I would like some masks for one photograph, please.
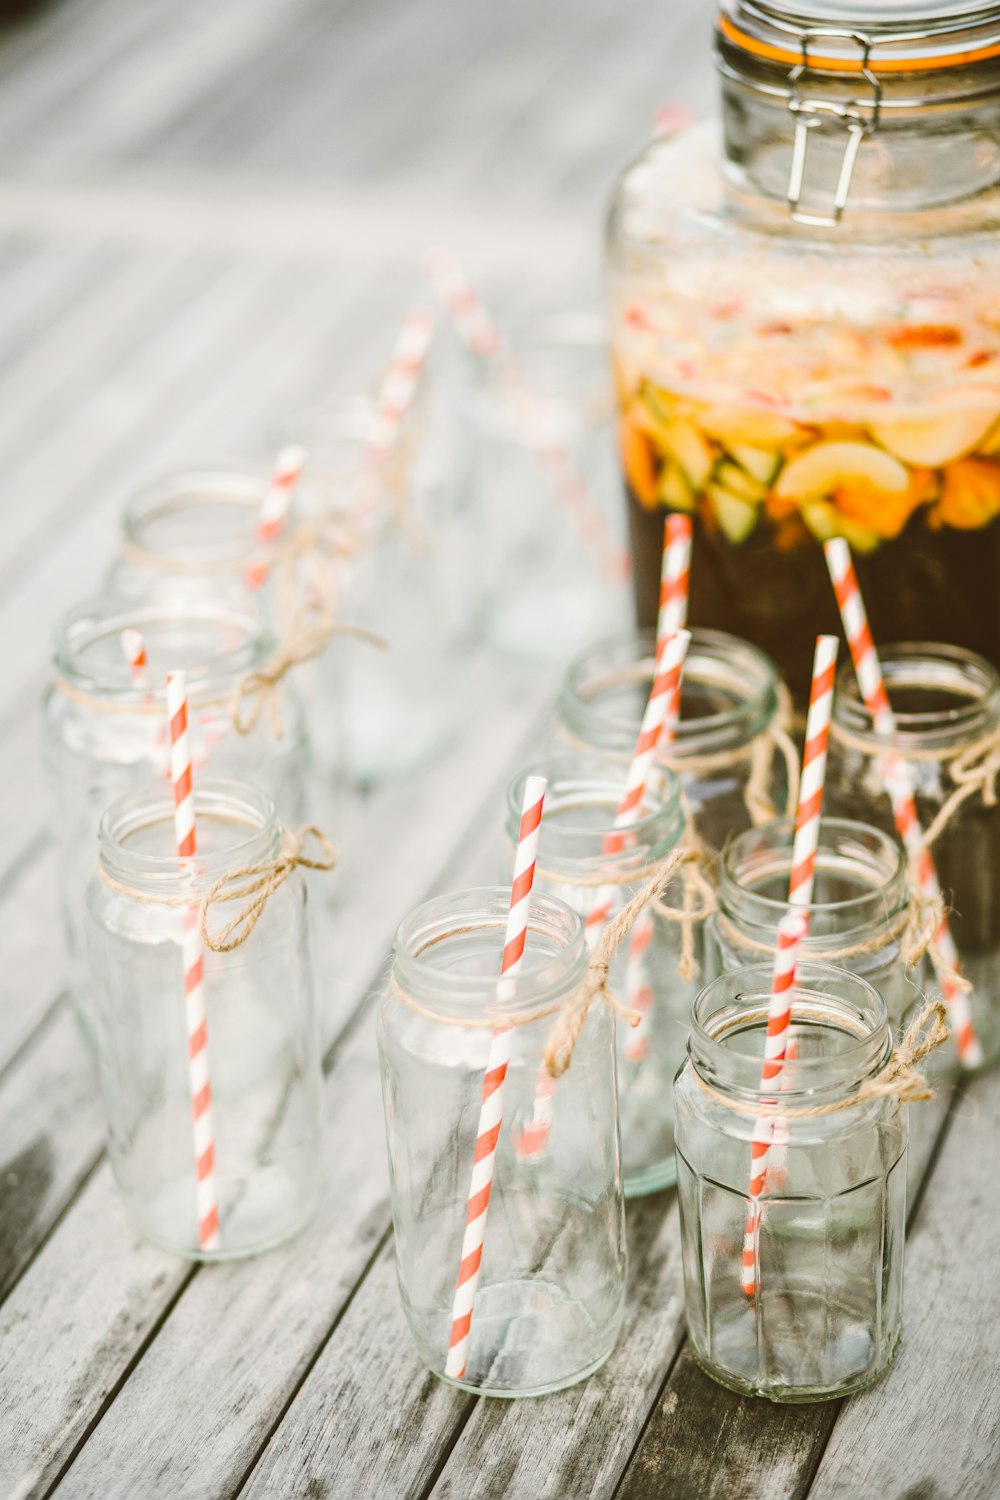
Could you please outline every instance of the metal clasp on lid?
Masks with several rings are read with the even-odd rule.
[[[870,67],[871,39],[858,32],[836,29],[812,28],[800,34],[802,60],[788,74],[789,95],[788,108],[794,119],[795,129],[792,159],[787,195],[793,218],[798,222],[819,227],[832,227],[838,225],[848,200],[861,142],[879,128],[883,86]],[[806,97],[799,88],[803,77],[816,72],[809,59],[809,43],[820,37],[845,40],[855,43],[861,51],[861,75],[871,88],[871,100],[854,99],[845,102],[820,96]],[[831,120],[842,126],[848,138],[835,190],[831,213],[810,212],[801,207],[807,162],[810,132]]]

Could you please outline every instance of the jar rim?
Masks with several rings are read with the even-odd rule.
[[[862,976],[833,965],[806,959],[798,964],[791,1000],[791,1022],[822,1022],[856,1038],[833,1055],[797,1058],[794,1074],[783,1075],[782,1096],[790,1099],[830,1095],[850,1090],[882,1069],[892,1052],[891,1034],[884,1000],[880,992]],[[699,1075],[715,1087],[749,1099],[773,1098],[774,1084],[766,1091],[761,1084],[762,1052],[744,1051],[725,1043],[753,1025],[755,1032],[766,1030],[774,971],[771,965],[753,965],[719,975],[702,989],[694,1003],[688,1046],[689,1059]]]
[[[760,648],[726,632],[694,626],[684,669],[684,684],[724,685],[738,697],[731,707],[717,713],[679,719],[671,741],[671,753],[682,765],[684,757],[755,739],[773,720],[779,708],[779,679],[776,667]],[[594,707],[602,688],[630,680],[652,683],[655,666],[655,632],[649,629],[605,639],[576,656],[567,669],[559,694],[559,715],[570,732],[584,739],[588,748],[605,749],[612,738],[614,747],[630,755],[639,726],[639,716],[626,718]],[[600,671],[604,673],[591,683],[586,682]]]
[[[122,884],[134,885],[140,890],[162,892],[189,883],[206,884],[233,866],[256,863],[275,848],[281,833],[276,805],[268,794],[250,783],[228,778],[202,778],[193,791],[195,820],[245,830],[245,835],[222,847],[188,857],[129,849],[126,839],[154,827],[173,827],[174,797],[170,784],[158,780],[113,801],[101,817],[98,836],[100,867]]]
[[[393,951],[393,972],[400,986],[445,1024],[454,1016],[468,1017],[470,1010],[486,1019],[491,1015],[515,1017],[537,1010],[557,1009],[566,996],[582,983],[588,963],[581,917],[558,897],[533,891],[530,898],[525,966],[518,972],[516,993],[501,992],[499,969],[510,902],[510,889],[496,886],[461,890],[432,898],[412,909],[397,927]],[[473,931],[498,937],[496,975],[469,975],[434,961],[442,943]],[[531,953],[531,932],[546,936],[559,947],[539,964]]]
[[[874,880],[859,894],[835,901],[813,902],[801,908],[811,918],[805,946],[827,947],[832,939],[847,939],[859,929],[892,922],[908,904],[906,856],[898,841],[880,829],[855,818],[823,817],[820,821],[816,859],[819,868],[830,855],[845,860],[850,858],[849,840],[855,844],[854,864],[861,877],[863,851],[872,858],[868,866],[873,876],[878,874],[874,861],[882,859],[882,879],[876,884]],[[791,869],[795,819],[781,818],[743,831],[729,840],[721,853],[718,903],[723,915],[744,925],[774,933],[788,908],[787,899],[765,896],[738,878],[738,862],[751,858],[754,844],[771,841],[771,861],[764,875]],[[836,926],[836,932],[815,933],[816,919]],[[896,887],[896,902],[887,904],[887,892]],[[834,847],[841,840],[848,846],[840,852]]]
[[[194,502],[210,501],[214,504],[231,507],[241,521],[254,517],[268,493],[271,484],[265,476],[232,468],[213,468],[208,466],[172,472],[145,484],[133,493],[127,502],[123,520],[123,528],[126,546],[169,561],[186,563],[196,567],[198,559],[191,556],[188,548],[167,549],[151,543],[148,534],[149,528],[172,511],[196,509]],[[231,563],[236,570],[245,563],[247,553],[255,546],[252,525],[247,532],[236,537],[241,549],[237,552],[231,547],[219,547],[217,556],[207,560],[216,564]]]
[[[541,775],[548,782],[541,826],[539,860],[554,859],[561,865],[585,862],[598,867],[607,860],[645,863],[670,851],[684,831],[684,815],[678,778],[666,768],[657,770],[656,784],[647,781],[639,816],[627,826],[631,841],[625,849],[608,857],[600,846],[608,835],[621,832],[614,821],[625,787],[621,760],[611,756],[588,752],[551,755],[518,772],[507,788],[507,837],[516,840],[527,778]],[[555,815],[582,803],[589,807],[601,807],[607,817],[589,826],[566,826],[556,822]]]
[[[1000,720],[1000,674],[987,659],[968,649],[943,643],[903,642],[880,648],[879,657],[890,703],[894,690],[949,692],[966,701],[955,707],[921,711],[893,711],[896,732],[890,737],[876,733],[873,715],[863,701],[852,664],[845,662],[838,672],[833,713],[834,725],[860,740],[873,752],[887,745],[903,750],[959,748],[962,744],[992,730]]]
[[[92,596],[69,609],[57,623],[53,651],[55,675],[75,691],[138,706],[166,702],[166,680],[137,683],[123,652],[104,662],[83,661],[88,648],[109,636],[120,635],[124,629],[136,629],[149,642],[153,626],[183,621],[217,628],[221,638],[224,628],[241,631],[240,644],[201,654],[196,662],[175,662],[175,668],[186,672],[189,698],[196,699],[230,690],[243,675],[258,668],[276,648],[277,641],[263,607],[248,599],[240,608],[222,602],[175,597],[151,602],[105,594]]]

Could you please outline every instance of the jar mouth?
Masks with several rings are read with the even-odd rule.
[[[587,958],[581,918],[557,897],[533,892],[530,900],[527,939],[522,966],[516,977],[516,990],[510,983],[500,984],[500,971],[511,892],[503,887],[487,887],[458,892],[433,899],[412,910],[397,928],[393,956],[395,976],[401,988],[442,1019],[517,1016],[556,1007],[584,980]],[[460,966],[468,957],[468,943],[473,936],[481,940],[476,959],[477,966],[488,965],[488,972],[474,972]],[[485,951],[481,943],[489,938],[489,948]]]
[[[880,651],[882,671],[895,722],[895,732],[888,743],[901,749],[945,750],[990,732],[1000,719],[1000,675],[985,658],[962,648],[941,643],[892,643]],[[863,701],[852,666],[845,662],[838,675],[834,709],[834,725],[862,740],[875,751],[888,741],[875,733],[872,715]]]
[[[307,515],[317,514],[352,524],[382,519],[388,526],[393,521],[389,501],[408,485],[413,455],[410,446],[405,440],[396,445],[387,462],[372,463],[373,449],[379,435],[379,419],[374,401],[363,397],[328,405],[311,407],[297,415],[287,428],[288,440],[302,444],[309,456],[302,488],[302,506]],[[404,434],[413,421],[412,411],[403,424]]]
[[[816,901],[802,908],[809,915],[809,933],[805,946],[829,946],[831,938],[844,942],[865,929],[890,922],[907,907],[906,857],[898,842],[880,830],[857,820],[834,818],[821,819],[816,859],[818,885],[854,884],[858,894]],[[745,831],[728,842],[722,854],[718,897],[720,911],[741,928],[774,940],[780,920],[788,908],[787,891],[791,871],[795,824],[792,819],[780,819]],[[786,893],[780,896],[764,894],[759,888],[767,883]]]
[[[782,1071],[781,1096],[791,1099],[818,1099],[851,1089],[883,1068],[891,1053],[891,1035],[884,1001],[877,989],[860,976],[846,970],[813,961],[799,962],[791,1004],[791,1036],[803,1039],[820,1027],[837,1038],[836,1051],[813,1055],[805,1045],[800,1045],[793,1069]],[[755,965],[719,976],[702,990],[694,1003],[688,1053],[697,1072],[708,1083],[752,1100],[765,1097],[761,1074],[773,975],[771,966]]]
[[[174,801],[172,788],[164,782],[155,782],[112,803],[102,817],[99,830],[99,857],[102,868],[118,882],[146,891],[162,891],[195,877],[199,884],[208,883],[231,868],[258,863],[274,851],[281,835],[276,807],[269,796],[249,783],[221,778],[205,778],[194,790],[194,815],[199,842],[197,855],[183,858],[173,851]]]
[[[626,786],[621,761],[611,756],[568,754],[550,757],[519,772],[508,788],[506,831],[510,842],[516,842],[526,781],[532,776],[544,776],[547,786],[540,836],[539,865],[567,871],[590,867],[598,871],[612,858],[616,865],[643,865],[670,852],[685,830],[679,782],[671,772],[657,769],[655,780],[647,783],[639,816],[625,831],[615,827],[615,817]],[[621,850],[610,855],[603,850],[606,838],[624,835],[627,840]]]
[[[142,488],[128,502],[124,519],[125,545],[167,563],[182,564],[196,568],[198,564],[239,567],[254,547],[254,526],[269,489],[268,479],[248,473],[207,468],[172,474]],[[161,534],[167,525],[174,530],[168,537]]]
[[[778,672],[765,654],[750,644],[725,632],[694,628],[685,664],[682,691],[682,714],[670,746],[670,758],[682,763],[685,755],[703,754],[748,742],[768,728],[778,710]],[[655,671],[655,631],[646,630],[604,641],[576,658],[567,670],[559,698],[560,715],[568,730],[590,747],[631,754],[640,725],[642,711]],[[620,704],[624,693],[631,689],[632,699],[626,708]]]
[[[56,631],[53,656],[56,675],[76,691],[144,707],[165,702],[167,670],[185,670],[190,700],[230,691],[241,677],[260,666],[278,645],[262,606],[231,607],[217,602],[175,599],[148,604],[101,594],[79,604],[62,617]],[[143,637],[149,664],[141,680],[137,681],[121,647],[120,636],[125,629],[136,629]]]

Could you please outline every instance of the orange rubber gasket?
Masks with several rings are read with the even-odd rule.
[[[869,57],[868,68],[876,74],[890,72],[905,73],[928,72],[967,65],[1000,57],[1000,42],[992,45],[947,56],[873,59]],[[756,56],[793,67],[803,63],[803,52],[791,52],[762,41],[738,29],[726,14],[721,14],[718,23],[719,31],[734,45]],[[865,69],[861,57],[837,59],[809,54],[809,70],[862,74]]]

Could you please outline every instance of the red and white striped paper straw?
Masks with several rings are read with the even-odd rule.
[[[661,584],[657,631],[658,649],[667,637],[685,628],[687,623],[690,581],[690,564],[692,544],[692,524],[689,517],[680,513],[674,513],[666,517],[661,572]]]
[[[438,248],[428,252],[425,258],[425,269],[429,280],[441,299],[455,328],[463,342],[472,353],[484,357],[492,357],[502,346],[499,330],[475,292],[456,256],[448,249]]]
[[[762,1094],[769,1084],[781,1087],[778,1082],[785,1059],[799,947],[806,934],[809,919],[804,911],[789,909],[779,922],[761,1081]],[[758,1286],[757,1269],[761,1215],[760,1202],[767,1174],[769,1153],[775,1129],[775,1116],[762,1114],[755,1122],[751,1142],[750,1206],[746,1221],[741,1268],[741,1287],[747,1295],[754,1295]]]
[[[376,398],[375,426],[371,442],[373,453],[380,458],[387,454],[395,442],[402,424],[414,401],[421,372],[429,352],[434,326],[433,315],[421,307],[409,314],[403,322],[389,363],[382,378]]]
[[[790,904],[808,906],[812,900],[822,804],[824,795],[827,755],[832,714],[835,673],[839,642],[836,636],[819,636],[816,642],[792,857],[792,865],[788,900]]]
[[[144,638],[139,631],[130,627],[121,630],[120,640],[123,653],[131,669],[133,679],[138,685],[143,685],[148,662]]]
[[[306,460],[306,451],[298,445],[290,445],[281,449],[278,453],[269,489],[261,506],[254,532],[254,543],[257,548],[265,548],[278,538],[284,528],[290,507],[302,475]],[[259,557],[248,565],[245,580],[248,587],[258,589],[265,585],[269,571],[268,563]]]
[[[208,1062],[203,952],[198,929],[198,909],[196,905],[184,908],[182,915],[182,942],[189,1079],[192,1105],[199,1247],[204,1251],[215,1250],[219,1243],[219,1217],[215,1181],[211,1090]],[[197,850],[185,675],[181,671],[167,673],[166,691],[169,726],[171,778],[174,792],[174,818],[177,854],[182,860],[195,857]]]
[[[465,1376],[472,1314],[481,1266],[488,1211],[503,1112],[503,1090],[512,1049],[512,1027],[502,1027],[493,1032],[485,1072],[459,1271],[454,1301],[445,1374],[458,1380]],[[498,994],[501,1002],[509,1001],[516,992],[516,977],[523,960],[543,807],[547,784],[545,777],[531,776],[526,781],[519,831]]]
[[[829,541],[825,547],[826,559],[855,668],[859,691],[871,716],[876,735],[890,743],[896,737],[896,725],[848,545],[840,538]],[[923,844],[923,834],[917,813],[911,768],[902,757],[887,750],[882,759],[883,775],[897,831],[907,853],[920,894],[930,902],[944,902],[932,854]],[[982,1051],[973,1025],[970,996],[961,979],[960,959],[946,916],[942,919],[929,951],[939,985],[948,1009],[959,1060],[964,1067],[977,1067],[982,1061]]]

